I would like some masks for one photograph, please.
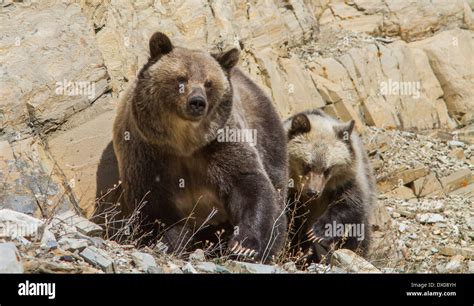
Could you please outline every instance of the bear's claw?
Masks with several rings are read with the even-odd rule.
[[[230,249],[232,255],[243,256],[253,258],[257,253],[255,250],[248,248],[243,247],[240,243],[236,242]]]
[[[324,239],[325,238],[319,237],[317,237],[314,233],[312,229],[310,229],[307,233],[309,240],[314,243],[314,242],[321,243]]]

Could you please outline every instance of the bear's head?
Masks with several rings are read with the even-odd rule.
[[[328,186],[331,189],[348,179],[352,177],[355,173],[356,162],[354,152],[354,139],[353,130],[355,122],[353,120],[343,123],[331,118],[319,111],[312,112],[300,113],[285,121],[285,128],[287,132],[290,176],[295,184],[295,188],[300,189],[303,195],[309,198],[318,198]]]
[[[138,75],[132,109],[134,120],[142,136],[149,142],[170,147],[176,154],[188,155],[213,140],[216,136],[218,129],[223,127],[230,115],[232,108],[232,86],[229,78],[231,70],[238,63],[240,51],[236,48],[217,54],[213,54],[203,51],[174,46],[166,35],[160,32],[155,32],[149,42],[150,58]]]

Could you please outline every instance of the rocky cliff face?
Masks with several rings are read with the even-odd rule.
[[[408,130],[421,132],[436,129],[449,133],[472,123],[474,119],[474,2],[470,0],[352,0],[285,0],[257,1],[182,0],[178,1],[80,0],[7,1],[0,5],[0,208],[9,208],[44,218],[55,210],[75,209],[87,216],[93,213],[96,201],[97,169],[100,159],[106,165],[114,164],[110,154],[111,129],[119,96],[147,59],[148,39],[157,30],[163,31],[179,44],[187,47],[215,50],[237,46],[242,49],[241,67],[271,96],[282,118],[308,108],[322,107],[329,113],[344,120],[355,119],[360,132],[367,135],[367,128]],[[450,140],[472,143],[472,134],[465,127]],[[472,172],[472,159],[469,150],[464,157],[464,167]]]

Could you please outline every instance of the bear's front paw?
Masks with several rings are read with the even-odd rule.
[[[229,244],[229,248],[231,255],[234,255],[238,257],[242,256],[243,257],[253,259],[258,256],[259,250],[259,244],[257,239],[251,238],[241,235],[234,235],[234,237],[230,240]]]
[[[314,224],[307,233],[308,238],[311,242],[316,243],[328,250],[332,247],[335,242],[336,242],[337,238],[335,237],[328,231],[326,223],[320,220]]]
[[[237,241],[233,242],[235,243],[229,244],[231,245],[230,249],[231,255],[241,256],[253,259],[256,255],[257,257],[258,252],[254,249],[243,246],[242,244]]]

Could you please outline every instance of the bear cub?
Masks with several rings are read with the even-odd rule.
[[[293,245],[303,249],[309,249],[310,257],[315,260],[328,259],[333,250],[340,248],[346,248],[355,251],[361,255],[366,257],[370,241],[370,231],[368,219],[376,199],[375,181],[367,154],[360,139],[354,131],[354,120],[343,123],[329,116],[320,110],[313,110],[300,113],[288,119],[284,122],[288,140],[289,167],[291,187],[290,194],[295,220],[291,234]]]

